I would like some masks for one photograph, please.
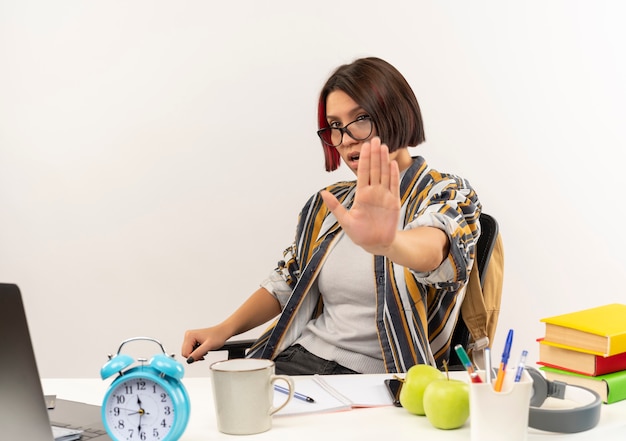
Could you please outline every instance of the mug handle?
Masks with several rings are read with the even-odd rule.
[[[281,380],[286,382],[288,386],[288,390],[289,392],[284,402],[280,405],[276,407],[272,406],[270,409],[270,415],[274,414],[286,406],[293,397],[295,389],[294,383],[292,379],[288,376],[284,375],[271,375],[270,380],[272,387],[276,381]]]

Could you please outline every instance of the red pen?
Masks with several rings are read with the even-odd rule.
[[[483,382],[478,373],[474,372],[470,373],[470,379],[472,383],[483,383]]]

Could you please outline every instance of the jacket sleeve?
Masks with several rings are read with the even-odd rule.
[[[477,241],[480,234],[480,224],[478,220],[482,208],[475,192],[467,180],[451,175],[443,175],[436,172],[431,172],[432,180],[421,189],[415,203],[414,213],[410,221],[406,224],[405,229],[411,229],[424,226],[437,227],[446,233],[450,242],[449,254],[439,267],[430,272],[413,272],[418,281],[426,285],[433,286],[439,289],[458,290],[469,278],[475,255]]]

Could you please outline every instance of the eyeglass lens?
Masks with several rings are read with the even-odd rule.
[[[367,139],[371,135],[372,129],[372,125],[371,118],[367,117],[363,118],[360,118],[352,122],[341,128],[330,127],[322,130],[320,130],[320,135],[323,141],[331,146],[336,147],[342,144],[344,132],[353,139],[359,141]]]

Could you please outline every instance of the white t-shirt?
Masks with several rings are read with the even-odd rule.
[[[328,256],[321,270],[317,281],[324,303],[323,313],[317,318],[308,323],[300,338],[296,341],[312,353],[322,358],[335,361],[344,366],[361,373],[385,373],[381,350],[376,330],[376,296],[374,274],[374,257],[355,244],[344,232]]]

